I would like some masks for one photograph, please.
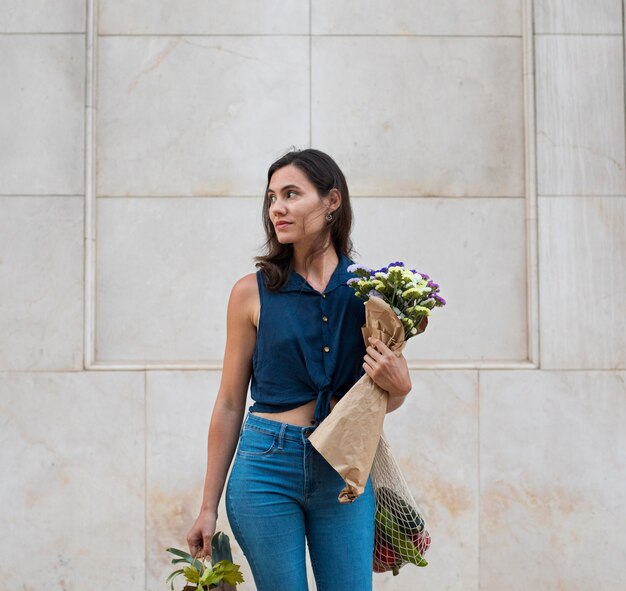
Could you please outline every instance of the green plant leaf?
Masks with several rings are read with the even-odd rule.
[[[189,566],[184,568],[184,574],[186,578],[189,582],[196,583],[198,583],[199,577],[199,573],[198,569],[193,566]]]
[[[202,562],[201,560],[196,558],[193,563],[192,565],[190,561],[184,558],[180,558],[178,559],[172,559],[172,564],[184,563],[189,564],[195,567],[199,570],[201,570],[202,566]]]
[[[232,554],[230,546],[229,538],[224,532],[219,531],[214,534],[212,541],[212,563],[214,564],[225,559],[232,562]]]
[[[220,575],[220,580],[225,582],[236,587],[236,584],[244,582],[244,580],[239,566],[229,561],[223,560],[213,566],[214,571]]]
[[[189,561],[187,559],[183,558],[173,558],[171,561],[172,564],[176,564],[179,563],[184,562],[188,563]]]
[[[207,569],[203,574],[199,582],[204,585],[209,585],[221,582],[221,578],[220,574],[212,569]]]
[[[170,547],[171,548],[166,548],[166,552],[167,551],[178,556],[183,558],[184,559],[190,564],[192,563],[193,557],[188,553],[176,548]]]
[[[173,580],[176,576],[181,574],[184,572],[182,568],[172,572],[168,577],[166,581],[166,583],[170,583],[170,587],[173,591],[174,587],[173,586]]]
[[[176,548],[167,548],[166,550],[177,556],[180,556],[180,558],[173,558],[171,561],[172,564],[179,564],[183,562],[187,563],[196,568],[200,571],[203,569],[203,565],[202,561],[198,558],[194,559],[191,555],[186,552]]]
[[[223,581],[230,585],[234,586],[245,581],[241,572],[237,571],[224,576]]]

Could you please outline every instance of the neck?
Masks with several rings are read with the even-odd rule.
[[[307,281],[311,280],[316,283],[326,284],[329,280],[339,261],[339,257],[334,247],[330,245],[320,254],[310,261],[308,269],[304,268],[305,257],[309,254],[295,247],[294,250],[294,270],[305,278]]]

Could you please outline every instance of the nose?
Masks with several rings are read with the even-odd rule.
[[[278,213],[282,214],[286,213],[286,208],[284,202],[277,200],[272,204],[271,203],[269,210],[270,214]]]

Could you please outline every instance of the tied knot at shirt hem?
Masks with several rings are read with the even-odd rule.
[[[313,421],[315,425],[319,425],[330,413],[330,401],[334,393],[332,389],[328,386],[319,390],[316,402],[314,413]]]

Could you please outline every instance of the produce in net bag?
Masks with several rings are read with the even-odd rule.
[[[364,301],[365,311],[365,324],[361,328],[366,348],[371,337],[382,342],[397,356],[401,355],[408,339],[424,332],[432,309],[446,305],[446,301],[439,295],[439,285],[431,280],[427,274],[407,269],[402,262],[396,262],[375,271],[361,264],[350,265],[346,270],[358,276],[349,278],[346,283],[355,290],[355,295]],[[377,448],[387,409],[389,394],[375,383],[365,372],[354,385],[339,400],[332,411],[310,436],[309,441],[344,480],[345,486],[338,496],[339,503],[351,503],[363,493]]]
[[[401,567],[409,563],[419,566],[427,566],[424,555],[430,545],[431,539],[418,506],[394,457],[383,432],[380,437],[370,474],[376,501],[373,570],[378,573],[392,570],[394,576],[398,574]]]
[[[378,386],[366,372],[337,403],[333,410],[310,436],[309,441],[343,479],[345,484],[338,497],[339,503],[351,503],[363,493],[370,474],[376,498],[375,548],[373,566],[375,572],[393,571],[395,576],[404,564],[426,565],[423,555],[430,544],[430,538],[415,502],[383,435],[383,423],[387,411],[388,393]],[[379,339],[396,355],[400,355],[408,339],[424,332],[433,308],[447,305],[439,293],[439,286],[426,274],[404,268],[403,262],[396,262],[375,271],[357,263],[348,267],[348,271],[357,275],[346,282],[355,290],[355,295],[364,301],[366,323],[361,327],[366,346],[370,336]]]

